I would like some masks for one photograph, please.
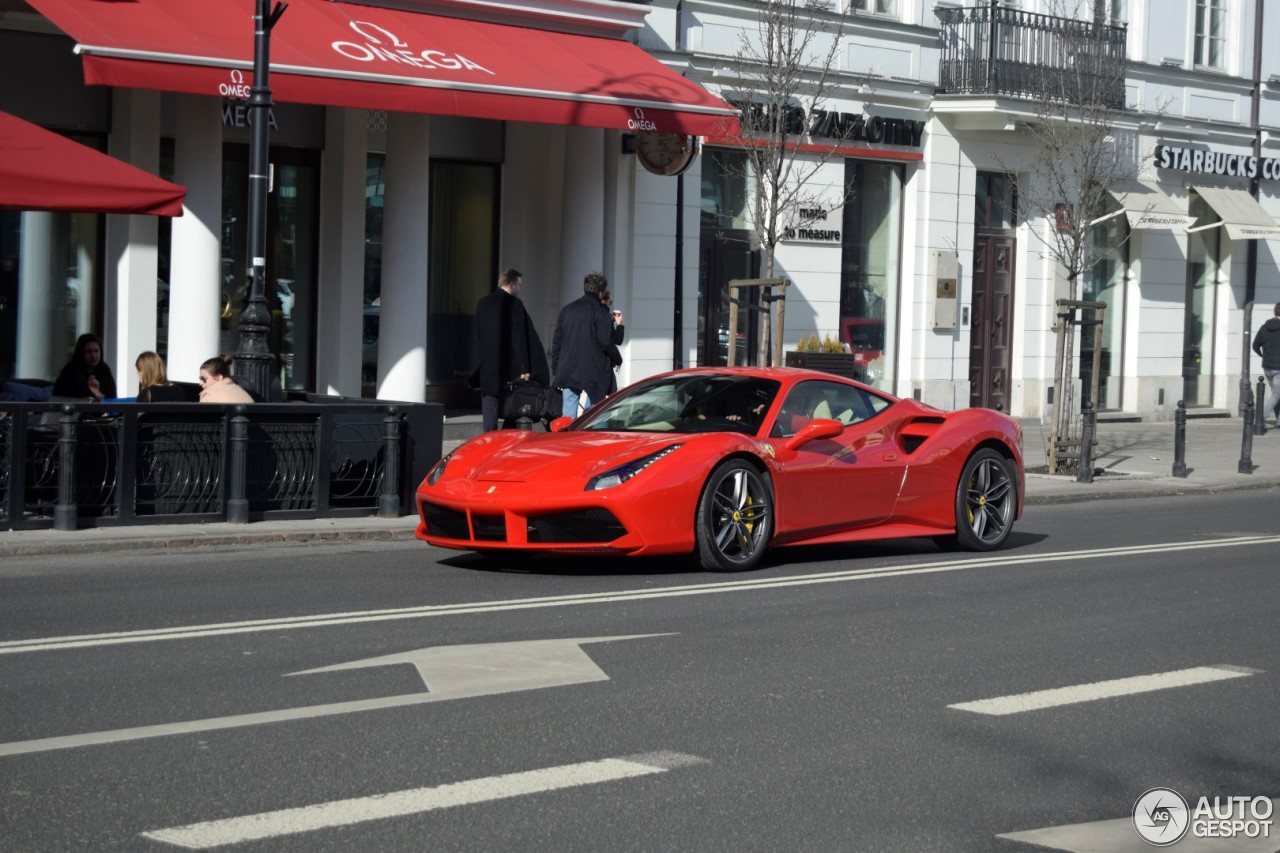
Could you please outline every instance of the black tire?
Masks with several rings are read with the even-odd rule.
[[[989,551],[1001,547],[1009,536],[1015,518],[1018,498],[1016,473],[1008,459],[993,449],[985,448],[977,451],[967,461],[957,485],[954,504],[956,525],[955,544],[965,551]]]
[[[718,466],[707,479],[698,505],[695,531],[699,558],[703,568],[714,571],[745,571],[754,568],[762,558],[772,534],[774,505],[772,492],[766,476],[744,460],[730,460]]]

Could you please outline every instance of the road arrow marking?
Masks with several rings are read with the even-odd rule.
[[[203,849],[373,821],[581,786],[646,776],[709,762],[701,757],[669,752],[658,752],[592,761],[483,778],[432,787],[426,787],[162,829],[143,833],[142,837],[191,849]]]
[[[608,680],[608,675],[596,665],[580,646],[584,644],[667,636],[663,633],[606,637],[597,637],[432,647],[307,670],[289,675],[317,674],[353,669],[405,664],[414,665],[435,701]]]
[[[609,676],[599,668],[579,646],[585,644],[666,636],[670,634],[633,635],[433,647],[294,673],[298,675],[406,663],[416,666],[429,692],[409,694],[156,725],[6,743],[0,743],[0,757],[306,719],[543,688],[609,680]]]
[[[1259,674],[1261,670],[1225,665],[1199,667],[1175,671],[1104,681],[948,705],[949,708],[991,715],[1006,715],[1139,693],[1182,687]]]

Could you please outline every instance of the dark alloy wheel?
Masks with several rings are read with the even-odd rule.
[[[701,565],[710,571],[744,571],[755,567],[764,553],[771,535],[773,520],[773,497],[766,477],[750,464],[742,460],[730,460],[717,467],[708,479],[699,502],[696,523],[696,537]]]
[[[1016,480],[1010,461],[994,449],[984,448],[973,454],[966,463],[958,483],[955,497],[956,531],[955,541],[960,548],[967,551],[988,551],[1000,547],[1009,536],[1015,516],[1018,498]]]

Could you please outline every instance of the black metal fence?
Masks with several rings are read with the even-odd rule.
[[[439,405],[342,402],[302,402],[237,406],[182,404],[0,403],[0,530],[213,521],[245,522],[267,518],[309,518],[374,514],[393,517],[414,512],[413,493],[424,474],[441,455],[443,411]]]
[[[942,47],[939,74],[939,91],[946,94],[1005,95],[1058,103],[1102,106],[1111,109],[1125,109],[1126,26],[1084,21],[1022,11],[993,4],[975,8],[940,8]]]

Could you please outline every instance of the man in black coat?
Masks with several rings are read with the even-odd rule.
[[[1270,391],[1263,410],[1263,419],[1273,414],[1280,403],[1280,303],[1276,303],[1274,310],[1274,316],[1266,321],[1256,334],[1252,345],[1253,351],[1262,357],[1262,366]]]
[[[481,406],[484,431],[497,430],[508,381],[532,379],[545,385],[549,382],[549,372],[542,344],[531,319],[518,296],[522,288],[522,273],[508,267],[500,274],[497,288],[479,300],[476,307],[476,320],[480,346],[481,362],[473,377],[481,392]]]
[[[553,340],[552,365],[555,386],[563,389],[564,416],[577,416],[579,396],[585,391],[588,407],[608,395],[612,373],[611,351],[617,352],[613,340],[614,324],[610,311],[600,300],[599,294],[609,286],[603,274],[592,272],[584,278],[584,295],[565,306],[560,313]]]

